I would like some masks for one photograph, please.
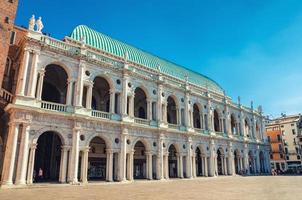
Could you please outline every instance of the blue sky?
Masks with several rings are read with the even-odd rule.
[[[302,112],[302,0],[207,0],[151,0],[147,1],[135,0],[112,0],[108,1],[98,0],[53,0],[49,1],[33,0],[20,1],[16,20],[16,24],[26,26],[31,15],[41,16],[45,27],[44,31],[56,38],[61,39],[70,34],[76,25],[85,24],[108,35],[184,66],[208,76],[218,82],[235,101],[241,95],[242,102],[248,106],[253,99],[255,106],[262,105],[266,115],[278,116],[282,112],[288,114],[298,113]]]

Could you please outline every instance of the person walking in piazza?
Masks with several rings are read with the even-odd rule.
[[[43,171],[40,167],[38,173],[38,181],[42,181],[43,179]]]

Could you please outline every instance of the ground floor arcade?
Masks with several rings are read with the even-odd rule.
[[[53,182],[78,184],[99,181],[130,181],[137,179],[160,180],[174,178],[187,178],[221,176],[240,174],[250,174],[269,173],[270,169],[268,149],[264,146],[231,139],[197,135],[184,135],[167,131],[150,130],[142,128],[138,129],[104,122],[96,123],[94,127],[88,126],[86,122],[74,123],[64,123],[57,121],[45,119],[41,124],[41,121],[25,123],[20,121],[10,122],[8,144],[3,161],[2,185],[17,185],[32,184],[42,182]],[[51,123],[58,123],[56,127],[48,124]]]

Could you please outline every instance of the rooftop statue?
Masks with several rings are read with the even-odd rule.
[[[42,22],[41,18],[40,16],[36,22],[37,30],[36,31],[40,33],[41,33],[43,28],[44,28],[44,26]]]
[[[35,21],[35,17],[33,14],[29,21],[28,30],[33,31],[34,31]]]

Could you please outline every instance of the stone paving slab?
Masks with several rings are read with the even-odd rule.
[[[0,189],[0,200],[8,200],[12,199],[17,200],[21,199],[28,200],[34,199],[39,200],[53,200],[66,199],[81,200],[85,199],[90,200],[98,199],[107,200],[132,200],[136,199],[153,200],[163,199],[168,200],[181,200],[190,199],[195,200],[220,199],[225,200],[229,199],[236,200],[290,200],[302,200],[302,176],[266,176],[244,177],[237,176],[235,177],[201,178],[187,180],[189,179],[175,179],[167,181],[136,181],[132,183],[93,183],[86,185],[80,185],[76,186],[55,184],[43,184],[22,188],[4,189]]]

